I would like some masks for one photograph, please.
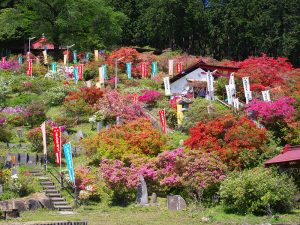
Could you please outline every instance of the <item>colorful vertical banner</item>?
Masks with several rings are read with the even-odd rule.
[[[77,54],[75,49],[73,52],[73,63],[76,64],[77,64]]]
[[[27,76],[32,76],[32,59],[29,59],[27,62]]]
[[[168,61],[169,69],[169,76],[173,76],[174,74],[174,60],[170,60]]]
[[[214,78],[211,72],[207,72],[206,75],[207,75],[206,79],[207,83],[207,91],[208,89],[210,99],[213,99],[214,85],[213,87],[214,79]]]
[[[73,70],[75,83],[76,85],[78,82],[79,77],[78,74],[78,67],[76,66],[75,65]]]
[[[227,96],[228,105],[232,105],[233,104],[233,100],[230,88],[230,85],[225,85]]]
[[[23,63],[23,59],[22,56],[19,56],[18,59],[18,63],[21,65]]]
[[[139,94],[135,93],[133,95],[133,104],[137,104],[138,102],[138,95]]]
[[[104,79],[107,79],[107,66],[106,65],[102,65],[103,69]]]
[[[270,102],[271,101],[270,97],[270,93],[269,90],[265,90],[267,91],[262,91],[262,93],[263,101]]]
[[[157,62],[152,62],[152,76],[155,77],[157,75],[158,71]]]
[[[233,98],[233,105],[236,110],[239,110],[239,99],[234,97]]]
[[[164,133],[166,134],[167,132],[166,119],[165,110],[163,109],[164,110],[159,110],[159,114],[162,127]]]
[[[42,133],[43,145],[43,150],[45,156],[47,154],[47,150],[46,137],[46,123],[44,123],[46,122],[42,123],[41,128]]]
[[[252,92],[250,90],[250,86],[249,77],[244,77],[242,78],[243,84],[244,92],[246,100],[246,104],[248,104],[252,99]]]
[[[182,63],[176,63],[176,73],[178,74],[182,72]]]
[[[67,65],[67,56],[68,58],[67,54],[64,54],[64,65]]]
[[[94,50],[94,58],[97,63],[99,59],[99,51],[98,50]]]
[[[126,71],[128,79],[131,79],[131,63],[129,62],[130,63],[126,63]]]
[[[75,182],[74,170],[73,165],[72,154],[71,143],[69,143],[71,142],[67,143],[63,145],[64,153],[68,169],[69,174],[69,178],[70,182]]]
[[[48,50],[44,50],[43,53],[44,60],[44,64],[48,64],[47,51]]]
[[[105,81],[104,76],[104,67],[102,66],[103,67],[99,67],[99,79],[100,87],[103,87],[105,83],[104,79]]]
[[[236,87],[234,77],[234,73],[231,73],[230,76],[229,81],[229,85],[231,85],[231,89],[233,89],[235,95],[236,93]]]
[[[143,61],[140,65],[140,70],[142,78],[146,78],[147,74],[147,72],[146,63],[144,62]]]
[[[89,62],[89,53],[87,51],[85,54],[85,61],[86,63]]]
[[[165,93],[166,96],[170,96],[171,94],[170,86],[170,82],[169,77],[164,77],[164,81]]]
[[[2,64],[6,64],[6,57],[2,57]]]
[[[52,74],[56,74],[57,72],[57,66],[56,62],[53,62],[52,65]]]
[[[60,164],[61,162],[61,131],[59,127],[54,127],[53,129],[52,127],[52,132],[54,144],[54,150],[56,158],[56,164]]]
[[[181,126],[183,122],[183,118],[182,105],[180,104],[178,104],[179,100],[178,98],[177,103],[177,117],[178,126]]]
[[[83,78],[83,64],[79,64],[78,67],[78,80],[82,80]]]

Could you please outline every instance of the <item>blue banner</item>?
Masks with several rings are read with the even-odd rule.
[[[52,65],[52,73],[55,74],[56,74],[57,70],[57,66],[56,62],[53,62]]]
[[[21,64],[23,63],[23,59],[22,56],[19,56],[18,59],[18,63]]]
[[[107,66],[106,65],[102,65],[103,69],[104,79],[107,79]]]
[[[156,76],[158,71],[157,66],[157,62],[152,62],[152,74],[154,78]]]
[[[88,62],[89,60],[89,54],[90,53],[86,52],[85,57],[85,61]]]
[[[68,169],[70,180],[70,182],[75,182],[74,170],[73,166],[72,155],[71,143],[70,142],[63,145],[64,153]]]
[[[126,72],[129,80],[130,78],[131,80],[131,63],[126,63]]]
[[[74,50],[73,53],[73,63],[76,64],[77,64],[77,57],[76,50]]]
[[[73,72],[76,85],[78,82],[78,77],[79,79],[78,72],[78,67],[74,67]]]

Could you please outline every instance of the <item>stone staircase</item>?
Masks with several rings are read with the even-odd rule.
[[[66,202],[65,198],[63,198],[60,192],[57,188],[55,184],[48,178],[50,177],[45,176],[42,172],[38,171],[29,171],[31,175],[39,178],[41,186],[42,186],[43,190],[48,197],[50,198],[52,205],[55,210],[64,211],[73,211],[72,207]]]

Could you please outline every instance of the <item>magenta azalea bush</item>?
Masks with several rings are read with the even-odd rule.
[[[152,104],[156,101],[158,100],[161,95],[161,93],[153,90],[142,90],[143,95],[139,96],[138,99],[140,101],[144,103],[151,104]]]
[[[293,98],[285,96],[275,101],[271,102],[260,101],[255,99],[249,103],[246,109],[254,118],[262,120],[263,123],[269,123],[274,122],[279,120],[286,121],[290,121],[295,111],[293,104],[295,101]]]
[[[20,64],[19,66],[18,60],[9,60],[11,61],[7,61],[4,63],[0,62],[0,69],[9,70],[16,70],[20,69]]]

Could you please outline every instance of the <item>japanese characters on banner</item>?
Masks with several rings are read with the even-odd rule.
[[[44,50],[43,53],[44,60],[44,64],[48,64],[47,50]]]
[[[28,76],[32,76],[32,59],[29,59],[27,62],[27,74]]]
[[[67,63],[67,56],[68,58],[67,54],[64,54],[64,65],[68,64]]]
[[[41,128],[42,133],[43,145],[43,150],[45,156],[47,154],[47,150],[46,137],[46,123],[44,123],[46,122],[42,123]]]
[[[176,73],[178,74],[182,72],[182,63],[176,63]]]
[[[163,109],[164,110],[159,110],[159,114],[162,127],[164,133],[168,132],[167,131],[166,120],[165,110]]]
[[[71,142],[67,143],[63,145],[64,153],[68,169],[69,174],[69,178],[70,182],[75,182],[74,170],[73,165],[72,154],[71,143],[69,143]]]
[[[87,63],[89,60],[89,53],[87,51],[85,54],[85,62]]]
[[[231,105],[233,104],[233,98],[232,97],[230,85],[225,85],[227,96],[228,104]]]
[[[76,64],[77,64],[77,54],[75,49],[73,52],[73,63]]]
[[[170,96],[171,94],[170,86],[170,82],[169,77],[164,77],[163,80],[164,78],[164,82],[165,94],[166,96]]]
[[[213,87],[214,78],[211,72],[207,72],[206,75],[207,85],[207,89],[209,93],[210,98],[212,99],[213,97],[214,85]]]
[[[75,82],[77,85],[79,77],[78,74],[78,68],[76,65],[73,70]]]
[[[246,104],[248,104],[252,99],[252,92],[250,90],[250,86],[249,77],[244,77],[242,78],[243,82],[244,92],[246,100]]]
[[[269,90],[265,90],[267,91],[262,91],[262,93],[263,101],[270,102],[271,101],[270,97],[270,93]]]
[[[52,74],[56,74],[57,72],[57,66],[56,62],[53,62],[52,65]]]
[[[18,59],[18,63],[21,64],[23,63],[23,59],[22,56],[19,56]]]
[[[173,76],[174,74],[174,60],[169,60],[169,65],[168,63],[169,67],[169,76]]]
[[[100,87],[104,86],[105,83],[104,78],[104,67],[102,66],[103,67],[99,67],[99,79]]]
[[[177,103],[177,117],[178,126],[181,126],[183,122],[183,118],[182,105],[180,104],[178,104],[179,100],[178,98]]]
[[[82,80],[83,78],[83,64],[79,64],[78,67],[78,80]]]
[[[53,129],[52,127],[52,132],[54,144],[54,150],[56,158],[56,164],[60,164],[61,162],[61,131],[59,127],[54,127]]]
[[[234,77],[234,73],[232,73],[230,74],[229,85],[231,85],[231,93],[233,90],[233,94],[236,94],[236,87]]]
[[[235,109],[239,110],[239,99],[234,97],[233,98],[233,105]]]
[[[97,63],[99,59],[99,51],[98,50],[94,50],[94,58]]]
[[[143,62],[140,64],[140,71],[143,79],[144,78],[147,76],[147,71],[146,64],[147,63]]]
[[[157,74],[158,70],[157,66],[157,62],[152,62],[152,75],[154,78]]]
[[[107,79],[107,66],[106,65],[102,65],[103,69],[104,77],[104,79]]]
[[[131,79],[131,63],[126,63],[126,71],[128,79]]]
[[[6,57],[2,57],[2,64],[5,64],[6,62]]]

